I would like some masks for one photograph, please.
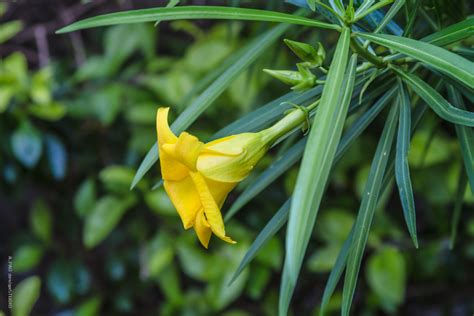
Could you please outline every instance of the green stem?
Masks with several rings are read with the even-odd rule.
[[[372,54],[358,43],[355,39],[356,38],[351,38],[350,43],[350,45],[354,52],[355,52],[365,58],[365,59],[379,68],[382,68],[386,66],[382,58],[379,57]]]
[[[314,102],[303,109],[298,107],[297,107],[272,126],[260,132],[266,133],[269,138],[269,142],[273,142],[290,132],[302,124],[307,121],[309,112],[318,106],[320,101],[319,99]]]

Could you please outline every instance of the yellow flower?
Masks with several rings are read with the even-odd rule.
[[[266,152],[273,142],[285,133],[301,124],[305,117],[303,111],[294,111],[272,127],[257,133],[244,133],[230,136],[215,140],[205,144],[201,142],[194,136],[182,131],[178,138],[170,129],[168,123],[168,116],[169,108],[159,108],[157,114],[157,131],[161,170],[165,189],[181,218],[185,229],[194,228],[201,244],[207,248],[212,233],[226,242],[235,243],[231,238],[226,235],[223,219],[220,210],[229,192],[241,181],[247,177],[250,172]]]

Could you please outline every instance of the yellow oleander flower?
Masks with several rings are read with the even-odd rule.
[[[205,144],[201,142],[194,136],[183,131],[178,137],[170,130],[168,123],[168,116],[169,108],[159,108],[157,114],[157,131],[161,170],[165,189],[176,209],[183,223],[184,229],[194,228],[201,244],[207,249],[212,232],[221,239],[229,243],[236,242],[226,235],[223,219],[220,210],[229,192],[241,181],[246,177],[266,152],[273,142],[284,133],[299,125],[305,118],[303,111],[294,111],[272,127],[257,133],[244,133],[230,136],[215,140]]]

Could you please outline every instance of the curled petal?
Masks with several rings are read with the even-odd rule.
[[[163,107],[158,109],[157,114],[156,125],[158,137],[158,143],[161,145],[167,143],[175,143],[179,140],[178,139],[171,130],[168,123],[168,119],[169,107],[163,108]]]
[[[230,237],[226,236],[224,224],[222,216],[220,210],[213,197],[205,180],[201,174],[197,172],[190,172],[191,179],[194,183],[199,195],[206,219],[209,224],[212,231],[216,236],[225,241],[231,243],[236,243]]]
[[[167,150],[163,150],[168,146],[174,146],[174,144],[178,142],[178,138],[172,132],[169,127],[167,119],[169,108],[159,108],[157,112],[157,124],[156,124],[158,140],[158,147],[160,158],[160,163],[162,176],[164,180],[178,181],[188,176],[188,168],[184,165],[178,161]]]

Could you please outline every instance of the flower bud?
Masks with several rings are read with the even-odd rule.
[[[310,44],[284,39],[285,44],[291,49],[293,53],[297,56],[303,61],[307,63],[312,68],[317,67],[322,65],[325,59],[326,54],[324,48],[321,43],[318,43],[318,48],[316,49],[312,46]]]

